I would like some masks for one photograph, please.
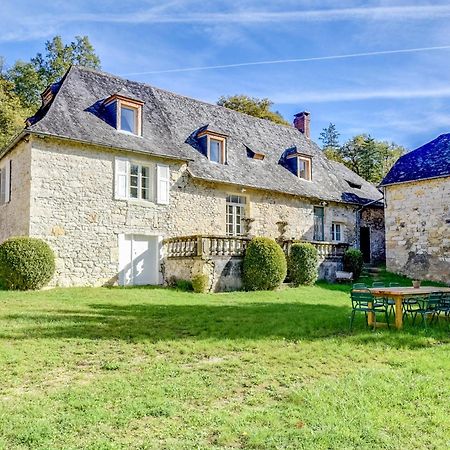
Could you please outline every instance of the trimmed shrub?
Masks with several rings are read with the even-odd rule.
[[[297,286],[300,285],[313,285],[316,281],[318,277],[318,257],[317,250],[311,243],[296,243],[292,245],[288,261],[288,268],[289,276],[293,284]]]
[[[272,290],[280,286],[286,277],[287,267],[286,259],[283,251],[279,245],[273,239],[261,237],[258,237],[251,240],[247,247],[243,262],[243,283],[246,290]]]
[[[209,277],[205,274],[198,274],[192,277],[192,284],[194,292],[199,293],[206,293],[208,290],[209,281]]]
[[[0,245],[0,284],[7,289],[24,290],[39,289],[47,285],[54,275],[55,269],[55,260],[53,252],[47,243],[40,239],[25,237],[18,237],[9,239]]]
[[[363,255],[361,251],[357,249],[350,248],[345,252],[344,257],[344,270],[348,272],[353,272],[353,276],[354,280],[358,279],[361,274],[364,261],[363,260]]]
[[[191,281],[189,280],[180,279],[176,279],[175,284],[175,286],[174,286],[177,290],[185,292],[192,292],[193,290],[193,286]]]

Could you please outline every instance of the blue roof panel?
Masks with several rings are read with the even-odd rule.
[[[424,179],[440,177],[450,176],[450,134],[443,134],[432,141],[404,155],[395,163],[382,182],[380,186]]]

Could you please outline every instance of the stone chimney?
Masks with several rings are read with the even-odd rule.
[[[295,128],[296,128],[308,138],[310,138],[310,113],[305,111],[295,114],[293,123]]]

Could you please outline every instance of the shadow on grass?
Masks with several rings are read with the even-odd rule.
[[[297,303],[258,302],[249,304],[231,305],[187,305],[141,304],[119,305],[111,303],[92,304],[82,311],[66,310],[59,310],[33,314],[28,313],[7,316],[6,320],[17,321],[19,326],[10,333],[0,333],[2,339],[114,339],[135,342],[145,340],[151,342],[186,340],[247,340],[270,339],[303,340],[309,341],[332,338],[346,339],[357,344],[415,348],[434,345],[438,339],[445,340],[446,331],[438,327],[430,330],[408,327],[401,332],[387,330],[372,332],[364,326],[364,316],[358,318],[354,332],[350,335],[348,325],[350,308],[346,306],[322,305],[313,305]]]

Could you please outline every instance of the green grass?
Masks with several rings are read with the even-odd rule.
[[[442,449],[450,447],[450,329],[443,324],[427,329],[406,327],[403,331],[369,331],[359,317],[353,333],[348,333],[349,302],[347,286],[321,284],[315,287],[304,287],[271,292],[204,295],[161,289],[58,289],[40,292],[0,292],[0,449],[212,449],[216,448],[275,449]]]

